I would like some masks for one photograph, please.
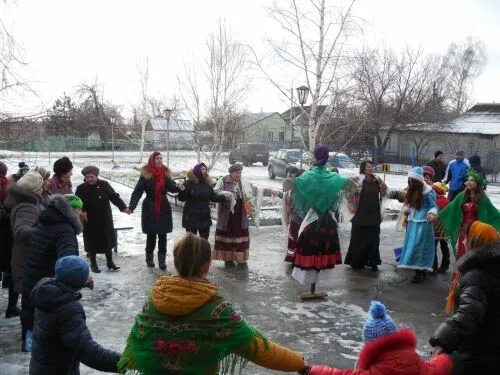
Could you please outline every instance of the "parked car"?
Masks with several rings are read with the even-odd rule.
[[[335,152],[330,152],[330,156],[326,165],[327,167],[331,168],[335,168],[342,177],[356,177],[359,173],[359,168],[355,161],[347,155],[343,153]],[[308,151],[302,155],[302,168],[300,168],[300,162],[296,164],[296,172],[293,173],[297,174],[310,170],[313,162]]]
[[[298,149],[279,149],[274,156],[269,159],[268,173],[270,179],[274,179],[277,177],[293,177],[297,174],[298,170],[296,164],[300,161],[300,157],[302,152]]]
[[[269,154],[269,149],[267,145],[262,143],[239,143],[236,148],[230,151],[229,156],[229,162],[231,165],[238,161],[242,162],[246,166],[258,162],[262,162],[263,166],[268,166]]]

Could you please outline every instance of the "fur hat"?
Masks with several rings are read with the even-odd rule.
[[[82,175],[93,174],[96,176],[98,176],[100,171],[98,167],[91,165],[84,167],[81,171]]]
[[[435,152],[434,157],[436,158],[441,155],[443,155],[445,154],[441,151],[439,150]]]
[[[80,289],[88,285],[89,272],[89,268],[87,264],[83,259],[78,256],[72,255],[74,256],[68,256],[58,259],[55,265],[55,279],[65,284],[70,286],[75,289]]]
[[[53,169],[55,175],[59,177],[69,172],[73,169],[73,165],[69,158],[65,156],[54,162]]]
[[[426,166],[421,167],[423,168],[423,173],[424,175],[427,174],[431,176],[432,177],[434,177],[435,173],[434,169],[431,167],[426,165]]]
[[[0,161],[0,176],[6,176],[8,169],[7,165],[4,163]]]
[[[48,179],[50,176],[50,171],[49,171],[43,167],[39,166],[36,166],[30,170],[30,172],[34,172],[39,173],[43,180],[44,180]]]
[[[235,164],[231,165],[228,169],[228,172],[231,173],[243,170],[243,166],[240,164]]]
[[[33,192],[43,187],[43,180],[39,173],[35,172],[28,172],[17,181],[17,186],[27,192]]]
[[[389,314],[387,313],[386,308],[383,304],[378,301],[372,301],[371,305],[369,310],[370,316],[365,322],[363,328],[363,339],[364,343],[368,343],[378,338],[397,332],[397,328],[395,323]]]
[[[419,181],[423,183],[424,181],[424,175],[423,177],[424,171],[422,167],[413,167],[408,173],[408,177],[409,179],[413,179]]]
[[[17,175],[20,177],[24,176],[29,170],[30,169],[28,165],[24,162],[20,162],[18,165],[19,167],[19,171],[18,169]]]

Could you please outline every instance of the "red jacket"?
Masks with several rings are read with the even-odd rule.
[[[436,202],[439,208],[439,210],[441,210],[447,206],[449,202],[448,198],[444,195],[437,195],[436,198]]]
[[[450,375],[452,372],[452,362],[450,357],[446,355],[439,355],[432,359],[428,362],[424,362],[416,352],[416,336],[410,329],[403,329],[390,335],[384,336],[364,345],[360,353],[356,370],[344,370],[323,366],[313,366],[310,371],[309,375]]]

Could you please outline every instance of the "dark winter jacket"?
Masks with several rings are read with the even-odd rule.
[[[464,159],[458,161],[454,158],[448,165],[446,172],[446,177],[445,175],[447,185],[449,182],[449,191],[462,191],[464,188],[464,184],[467,179],[467,171],[470,167],[468,160]]]
[[[192,170],[187,172],[187,181],[184,182],[185,190],[179,192],[178,200],[185,202],[182,220],[182,225],[184,228],[199,229],[209,228],[212,224],[209,202],[225,202],[226,200],[225,196],[221,194],[219,195],[214,192],[212,180],[210,178],[200,182]]]
[[[10,184],[7,196],[4,203],[5,207],[10,213],[10,220],[13,239],[11,264],[12,270],[12,277],[15,291],[21,294],[22,288],[23,277],[25,270],[25,266],[30,250],[32,236],[39,219],[38,217],[42,207],[40,201],[40,197],[32,193],[26,191],[20,188],[15,184]]]
[[[132,194],[129,206],[130,210],[134,211],[144,192],[146,193],[146,197],[143,201],[142,206],[141,224],[143,233],[147,234],[172,233],[172,216],[171,207],[166,195],[167,192],[177,193],[179,190],[176,186],[176,184],[170,176],[171,174],[169,169],[165,166],[165,190],[162,195],[163,201],[159,218],[154,215],[155,182],[151,173],[146,165],[141,168],[141,175],[136,185]]]
[[[108,182],[99,179],[96,184],[92,185],[85,183],[78,186],[76,190],[76,195],[82,199],[84,205],[83,210],[87,215],[87,220],[83,226],[83,232],[85,251],[92,254],[103,253],[110,250],[116,246],[116,241],[113,222],[112,212],[110,202],[123,211],[127,206],[120,197],[114,190]]]
[[[9,213],[5,207],[4,202],[6,197],[9,181],[1,176],[0,177],[0,272],[6,272],[10,273],[11,271],[12,241],[13,243],[10,221],[10,217]]]
[[[344,370],[325,366],[313,366],[309,374],[312,375],[451,375],[452,371],[452,360],[446,355],[440,355],[426,362],[416,353],[416,336],[410,329],[403,329],[395,333],[381,337],[365,345],[360,352],[356,370],[347,369]]]
[[[430,160],[426,165],[432,167],[435,173],[433,178],[433,182],[439,182],[441,181],[445,178],[447,166],[444,162],[434,159]]]
[[[86,316],[82,305],[79,301],[82,295],[68,286],[53,279],[47,277],[37,284],[31,296],[31,301],[36,308],[35,323],[33,331],[33,339],[29,375],[78,375],[80,362],[91,368],[105,372],[117,372],[117,364],[120,357],[119,353],[104,348],[94,341],[86,324]]]
[[[29,298],[33,288],[40,279],[47,277],[53,277],[55,273],[55,264],[58,259],[65,256],[74,255],[79,255],[77,237],[76,237],[82,230],[82,226],[72,207],[68,203],[64,197],[60,195],[53,195],[47,208],[41,212],[39,217],[40,223],[36,228],[32,237],[31,250],[26,262],[22,293],[25,298]]]
[[[470,168],[476,172],[484,177],[486,177],[486,175],[484,170],[481,164],[481,159],[478,155],[474,155],[469,158]]]
[[[431,346],[442,346],[447,353],[456,352],[469,358],[461,364],[460,368],[468,368],[470,374],[498,374],[500,362],[500,241],[492,244],[470,250],[457,261],[457,268],[462,275],[455,299],[455,314],[439,326],[430,340]]]

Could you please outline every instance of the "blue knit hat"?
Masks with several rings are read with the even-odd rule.
[[[419,181],[423,183],[424,181],[424,172],[422,167],[413,167],[408,173],[408,177],[409,179],[413,179]]]
[[[386,308],[383,304],[378,301],[372,301],[369,311],[370,317],[365,323],[363,327],[363,340],[366,344],[380,337],[394,333],[398,330],[395,323],[392,319],[387,313]]]
[[[66,256],[58,259],[55,265],[55,278],[59,281],[76,289],[80,289],[87,286],[87,282],[89,277],[89,268],[87,264],[83,259],[78,256]]]

